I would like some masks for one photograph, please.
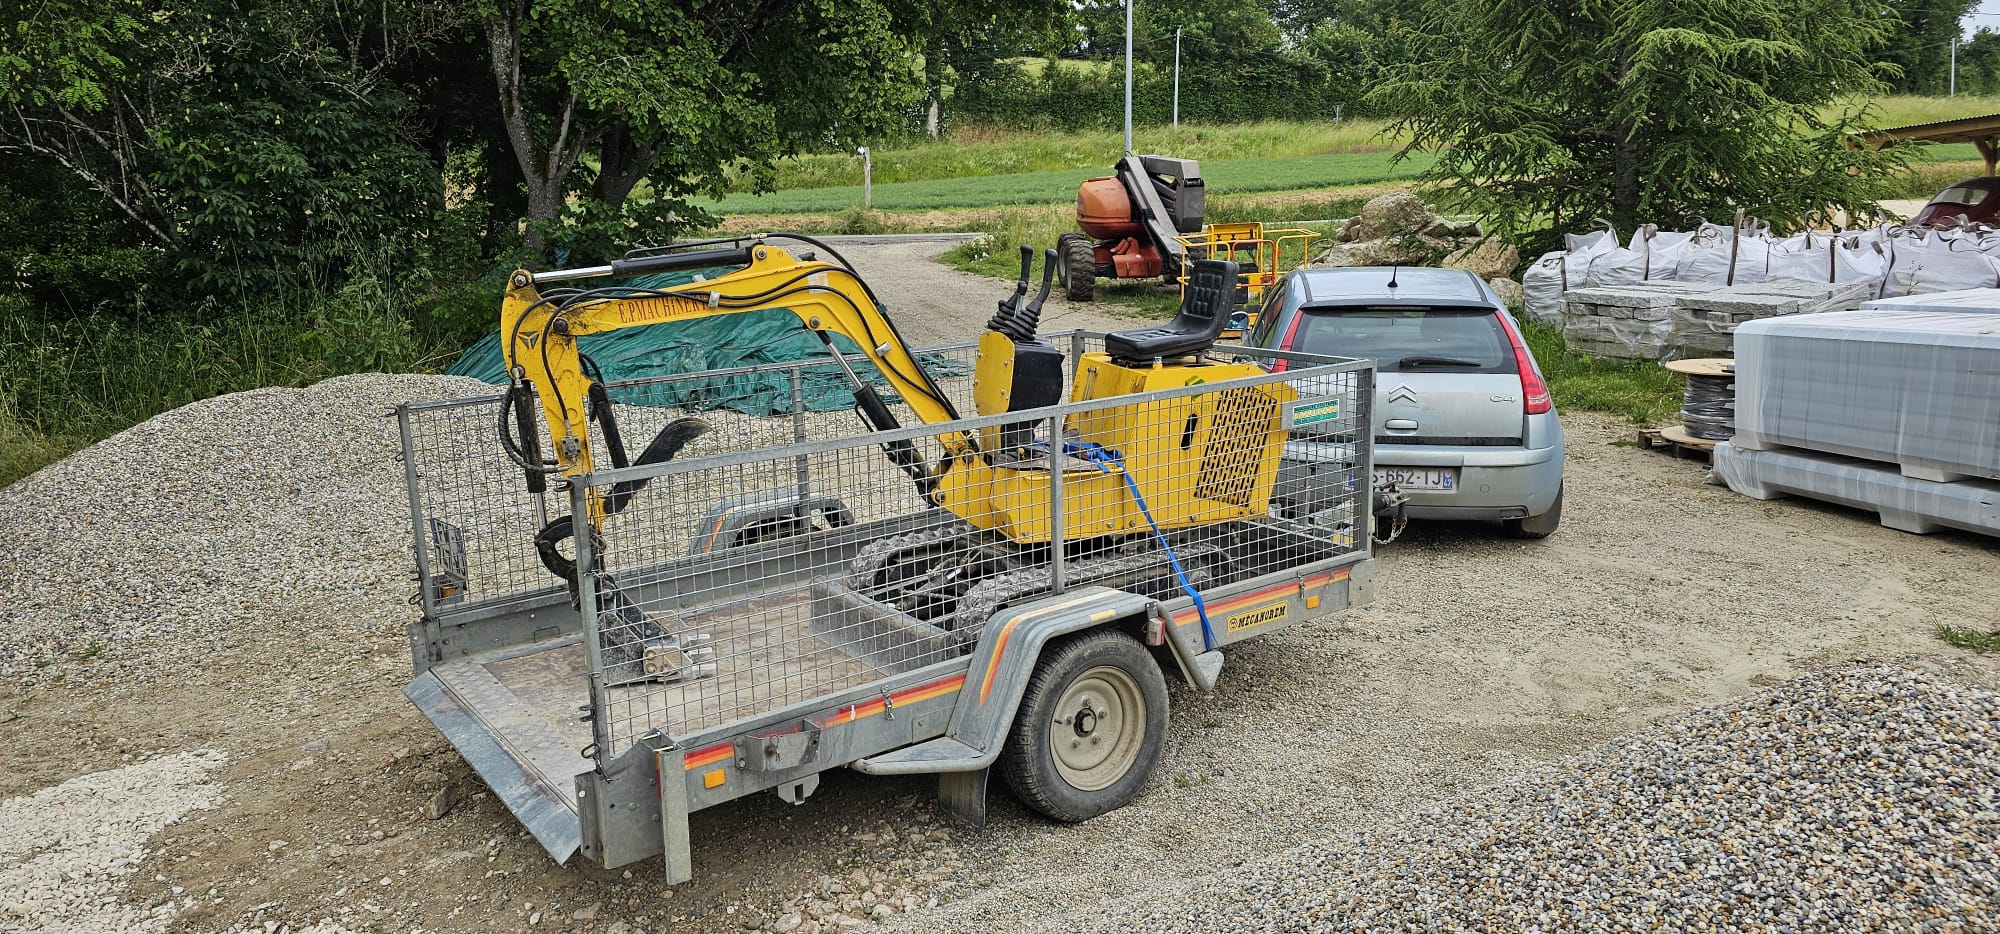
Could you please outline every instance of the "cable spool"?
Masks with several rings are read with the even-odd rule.
[[[1690,437],[1713,441],[1729,440],[1734,435],[1734,361],[1726,358],[1705,358],[1674,361],[1665,364],[1669,370],[1687,375],[1687,384],[1681,413],[1683,429]]]

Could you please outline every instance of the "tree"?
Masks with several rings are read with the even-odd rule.
[[[1323,26],[1338,25],[1369,33],[1382,33],[1421,19],[1426,0],[1267,0],[1273,20],[1290,36],[1302,38]]]
[[[542,251],[558,231],[566,248],[591,254],[617,243],[661,238],[705,215],[684,196],[723,193],[725,169],[736,165],[766,180],[772,160],[811,146],[849,148],[897,126],[918,92],[921,73],[913,33],[918,8],[879,0],[772,0],[735,4],[648,3],[635,0],[487,0],[481,20],[502,123],[525,190],[530,249]],[[648,197],[632,198],[642,182],[649,183]]]
[[[1440,50],[1416,29],[1423,10],[1423,0],[1285,0],[1279,6],[1279,22],[1289,35],[1297,36],[1301,54],[1321,63],[1327,74],[1326,99],[1340,102],[1349,114],[1374,113],[1365,96],[1383,80],[1384,75],[1399,67],[1428,61]]]
[[[941,136],[943,100],[948,83],[955,79],[980,80],[1003,68],[1001,57],[1018,54],[1023,47],[1050,48],[1069,15],[1069,7],[1060,0],[1020,0],[996,4],[983,0],[940,0],[920,7],[916,28],[922,42],[924,128],[929,138]]]
[[[1890,30],[1874,5],[1858,0],[1440,0],[1425,23],[1440,56],[1433,64],[1401,66],[1375,97],[1392,112],[1408,114],[1392,127],[1406,139],[1403,157],[1434,150],[1437,159],[1423,177],[1447,204],[1481,214],[1511,238],[1565,229],[1603,215],[1624,228],[1643,222],[1686,224],[1743,209],[1778,224],[1796,224],[1832,206],[1857,214],[1873,211],[1872,187],[1882,174],[1904,165],[1904,150],[1848,149],[1848,142],[1870,113],[1833,104],[1839,96],[1878,93],[1883,83],[1865,53]]]
[[[306,282],[327,283],[357,261],[405,256],[418,229],[443,200],[436,169],[402,127],[409,104],[385,77],[402,53],[452,26],[421,0],[343,11],[339,4],[181,0],[161,6],[124,0],[51,1],[16,7],[14,42],[0,58],[0,157],[62,174],[103,200],[125,223],[109,245],[159,256],[179,281],[171,292],[243,295]]]
[[[1891,88],[1898,93],[1936,95],[1948,93],[1952,44],[1961,39],[1961,24],[1967,14],[1978,5],[1978,0],[1887,0],[1883,5],[1892,17],[1891,28],[1873,48],[1874,58],[1897,69],[1888,77]],[[1966,90],[1961,79],[1960,90]]]
[[[1959,86],[1963,93],[1982,95],[2000,94],[2000,32],[1982,28],[1964,44],[1959,53]]]

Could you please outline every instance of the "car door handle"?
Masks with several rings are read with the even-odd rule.
[[[1399,418],[1387,420],[1384,424],[1385,429],[1392,430],[1414,431],[1419,428],[1419,423],[1412,419]]]

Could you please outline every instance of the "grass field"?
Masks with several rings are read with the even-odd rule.
[[[1431,159],[1421,154],[1397,163],[1388,151],[1328,153],[1308,156],[1240,158],[1202,162],[1202,178],[1211,190],[1243,193],[1346,186],[1413,177],[1429,166]],[[1111,159],[1092,167],[926,180],[874,185],[873,203],[876,210],[894,211],[1073,202],[1078,184],[1087,178],[1107,174]],[[862,198],[860,185],[785,190],[760,196],[741,194],[728,195],[711,209],[725,214],[835,212],[859,206]]]
[[[1122,133],[1114,130],[1026,133],[998,128],[973,126],[956,129],[947,139],[877,147],[872,161],[877,186],[904,182],[1083,169],[1102,171],[1123,149]],[[1166,152],[1207,162],[1394,151],[1396,142],[1384,136],[1386,121],[1361,119],[1342,121],[1260,122],[1226,126],[1140,127],[1135,129],[1134,147],[1141,152]],[[1893,96],[1874,100],[1880,126],[1896,126],[2000,112],[2000,97],[1961,96],[1952,98]],[[846,152],[797,156],[780,162],[774,182],[777,191],[861,185],[860,158]],[[1931,159],[1938,161],[1964,161],[1978,158],[1972,145],[1931,146]],[[737,190],[747,191],[748,179],[740,179]]]
[[[1081,179],[1105,173],[1123,147],[1120,132],[1026,133],[986,127],[961,128],[948,139],[882,148],[874,152],[874,210],[889,212],[1067,203]],[[1395,142],[1384,135],[1384,121],[1359,120],[1340,122],[1268,122],[1216,127],[1140,127],[1135,133],[1135,148],[1200,159],[1211,191],[1242,193],[1319,189],[1413,178],[1431,163],[1426,155],[1394,162]],[[857,209],[861,203],[860,158],[846,153],[800,156],[780,162],[775,180],[777,191],[760,196],[739,190],[709,205],[723,215],[837,213]],[[1875,102],[1879,124],[1893,126],[2000,112],[2000,99],[1964,96],[1955,98],[1887,97]],[[1921,197],[1961,174],[1980,157],[1970,144],[1924,146],[1916,171],[1885,186],[1882,197]]]
[[[878,147],[873,155],[873,179],[877,185],[930,180],[1109,167],[1123,151],[1123,132],[1090,130],[1056,133],[1023,133],[994,127],[959,127],[946,139]],[[1348,152],[1381,152],[1394,148],[1381,134],[1384,124],[1378,120],[1263,122],[1224,126],[1142,127],[1135,129],[1134,146],[1139,152],[1161,152],[1202,160],[1285,158]],[[774,185],[778,191],[862,184],[860,157],[845,153],[803,155],[784,160],[778,165]],[[747,191],[748,179],[736,179],[733,191]]]

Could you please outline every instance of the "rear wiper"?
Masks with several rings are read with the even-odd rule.
[[[1420,355],[1402,357],[1395,364],[1398,369],[1404,368],[1430,366],[1477,367],[1483,366],[1482,362],[1448,357]]]

